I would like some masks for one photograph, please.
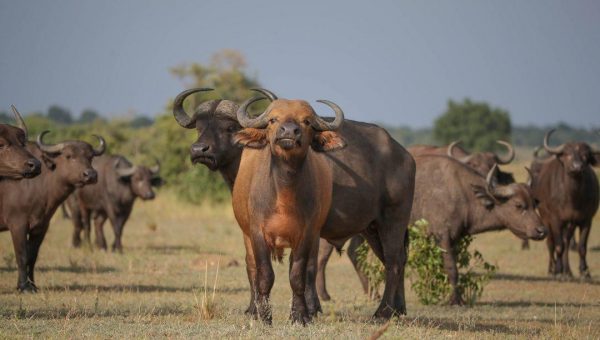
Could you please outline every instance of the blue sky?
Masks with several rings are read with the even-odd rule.
[[[183,89],[183,84],[169,74],[168,68],[186,62],[208,62],[214,52],[224,48],[238,49],[246,56],[250,72],[257,75],[262,84],[282,97],[314,100],[324,98],[337,102],[352,119],[418,127],[428,126],[444,111],[448,98],[482,100],[510,111],[513,123],[545,125],[563,121],[579,126],[600,126],[600,1],[458,1],[196,1],[92,1],[88,0],[18,1],[0,0],[0,110],[6,110],[14,103],[23,112],[46,110],[49,105],[59,104],[78,114],[89,106],[108,116],[123,116],[133,112],[152,116],[164,111],[165,103]]]

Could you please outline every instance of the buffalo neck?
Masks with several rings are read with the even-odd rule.
[[[300,159],[284,159],[284,158],[275,156],[271,154],[270,171],[273,180],[277,188],[283,188],[288,187],[292,188],[296,186],[300,180],[303,171],[305,167],[306,158],[310,157],[310,151],[306,156]]]
[[[230,191],[232,191],[233,187],[239,168],[241,157],[241,153],[240,156],[236,158],[231,162],[222,167],[218,170],[222,177],[226,183]]]

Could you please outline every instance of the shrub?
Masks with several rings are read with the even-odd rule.
[[[444,250],[438,246],[435,237],[427,234],[428,224],[426,220],[422,219],[409,226],[409,240],[410,246],[407,264],[407,274],[411,282],[411,287],[418,297],[421,303],[427,305],[444,303],[448,299],[451,291],[451,286],[444,270],[443,255]],[[459,275],[457,286],[459,293],[467,304],[472,305],[483,294],[483,289],[497,269],[497,267],[486,262],[480,252],[475,249],[472,254],[468,249],[473,239],[472,235],[467,235],[459,240],[454,248]],[[369,280],[369,291],[376,291],[385,278],[384,268],[380,261],[374,255],[365,241],[357,250],[357,257],[358,267],[366,276]]]

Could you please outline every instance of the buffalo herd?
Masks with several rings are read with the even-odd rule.
[[[318,100],[335,113],[333,118],[321,117],[307,101],[282,99],[267,89],[252,89],[258,94],[240,104],[230,100],[211,100],[203,102],[189,115],[184,109],[184,102],[190,95],[212,91],[208,88],[195,88],[181,92],[174,100],[173,116],[181,127],[197,130],[197,139],[190,147],[190,159],[220,173],[231,191],[234,215],[243,233],[250,300],[246,313],[268,324],[272,322],[270,294],[275,279],[271,261],[282,261],[285,248],[289,248],[289,279],[292,292],[290,319],[293,323],[306,324],[322,311],[320,300],[330,300],[326,287],[325,267],[334,249],[340,251],[348,241],[348,254],[366,291],[368,281],[357,262],[357,249],[365,240],[385,267],[385,286],[373,318],[385,319],[406,313],[404,270],[408,254],[408,225],[423,218],[429,222],[427,231],[443,250],[443,264],[452,288],[448,304],[464,303],[457,288],[458,274],[454,246],[465,236],[495,230],[507,229],[525,241],[547,239],[550,275],[571,276],[567,248],[578,229],[579,274],[586,279],[590,278],[586,257],[588,235],[599,204],[598,180],[592,167],[600,165],[600,153],[581,141],[551,147],[550,140],[553,130],[547,132],[542,145],[548,156],[540,157],[535,153],[526,183],[517,183],[512,174],[498,168],[515,160],[515,150],[509,142],[498,140],[507,151],[505,156],[490,152],[467,152],[457,141],[445,146],[415,145],[405,149],[380,126],[345,119],[342,108],[328,100]],[[72,246],[91,245],[91,224],[93,220],[96,248],[108,249],[102,226],[108,218],[115,235],[112,251],[122,252],[122,233],[136,199],[149,200],[156,196],[153,188],[162,185],[159,160],[154,166],[135,165],[121,155],[105,155],[106,143],[99,135],[97,148],[78,139],[49,144],[46,130],[37,136],[36,142],[29,142],[25,123],[16,108],[12,107],[17,125],[0,124],[0,231],[10,231],[18,269],[18,291],[35,292],[34,269],[40,247],[55,212],[59,206],[67,207],[74,226]],[[268,107],[258,115],[248,114],[250,107],[262,100],[268,100]]]

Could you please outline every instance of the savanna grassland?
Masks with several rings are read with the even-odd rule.
[[[178,201],[172,192],[165,188],[153,202],[138,202],[124,232],[124,255],[70,247],[72,226],[70,221],[56,215],[40,251],[36,274],[39,294],[18,294],[15,289],[17,277],[15,262],[9,233],[0,233],[0,337],[5,338],[152,338],[157,337],[176,338],[269,337],[366,338],[382,326],[368,320],[378,305],[363,294],[347,256],[333,255],[328,267],[328,287],[334,301],[323,303],[324,314],[307,327],[291,325],[288,320],[291,292],[286,274],[287,264],[274,264],[276,280],[272,296],[274,318],[273,327],[264,326],[242,314],[249,301],[242,237],[228,204],[198,206]],[[531,242],[531,250],[521,251],[521,242],[508,231],[478,235],[471,246],[481,251],[488,261],[499,266],[499,271],[485,289],[482,297],[473,307],[421,306],[407,281],[408,315],[392,322],[383,336],[389,338],[600,338],[600,218],[596,217],[589,243],[588,261],[594,281],[584,283],[577,280],[578,256],[571,251],[571,261],[576,279],[559,282],[547,276],[547,254],[545,242]],[[519,179],[524,179],[523,165],[511,165],[507,170],[516,172]],[[113,233],[108,222],[105,230],[110,243]]]

